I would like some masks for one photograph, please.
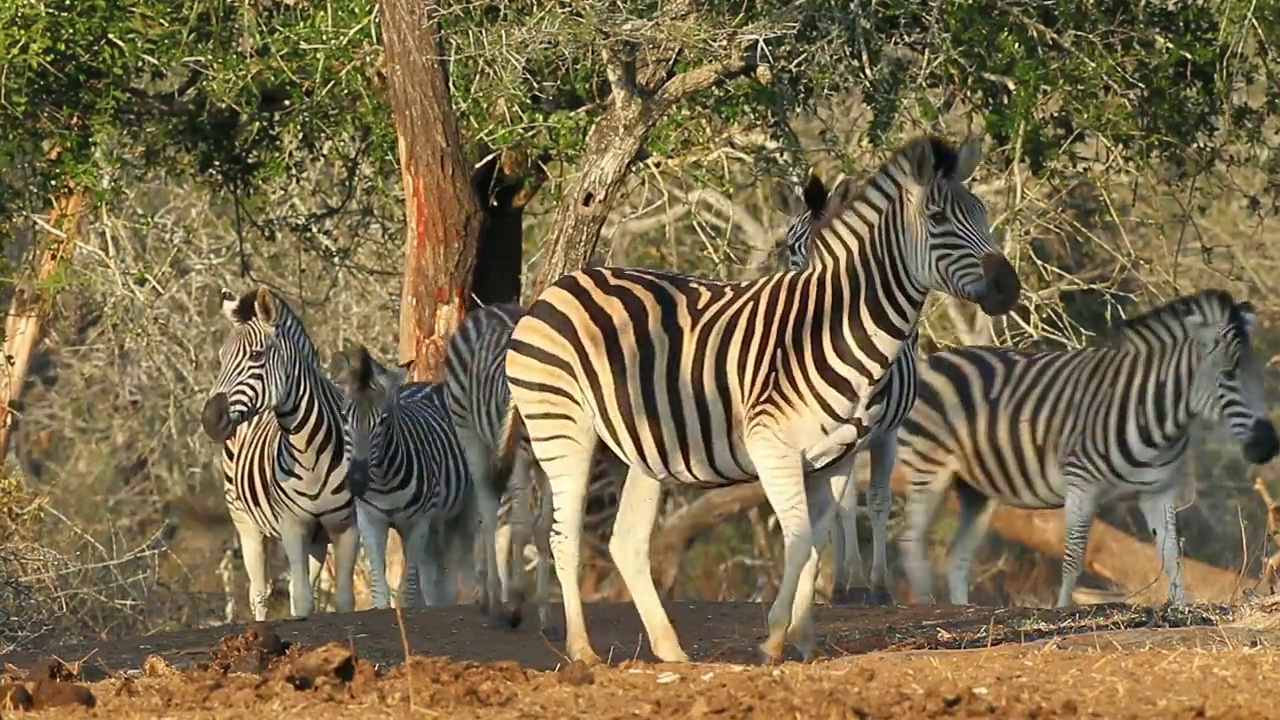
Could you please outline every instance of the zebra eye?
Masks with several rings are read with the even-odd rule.
[[[250,361],[254,362],[258,362],[262,361],[265,356],[265,349],[255,349],[250,352],[248,356]]]

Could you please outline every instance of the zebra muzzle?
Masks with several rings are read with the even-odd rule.
[[[990,316],[1003,315],[1013,310],[1017,305],[1020,293],[1020,280],[1014,268],[1001,253],[988,253],[982,257],[982,267],[987,290],[978,303],[983,312]]]
[[[222,392],[212,396],[206,401],[201,417],[202,427],[205,433],[213,440],[220,443],[225,442],[231,435],[234,430],[234,424],[230,415],[230,409],[227,396]]]
[[[1244,456],[1249,463],[1261,465],[1270,462],[1280,451],[1280,439],[1272,422],[1265,419],[1261,419],[1254,422],[1250,435],[1244,446]]]

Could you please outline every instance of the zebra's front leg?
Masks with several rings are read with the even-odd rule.
[[[897,453],[897,441],[896,432],[882,434],[870,443],[870,482],[868,496],[868,503],[872,524],[873,557],[871,571],[871,602],[876,605],[890,605],[894,602],[887,583],[887,549],[888,537],[887,528],[891,507],[891,479]],[[856,479],[850,478],[850,485],[856,486]]]
[[[1075,586],[1081,573],[1087,545],[1089,530],[1096,511],[1097,490],[1089,481],[1068,478],[1064,506],[1065,533],[1062,581],[1056,607],[1060,608],[1068,606]]]
[[[291,619],[307,619],[313,612],[314,597],[310,579],[310,565],[309,560],[310,540],[315,529],[311,518],[285,517],[280,520],[280,536],[289,563]]]
[[[247,517],[237,517],[233,514],[232,520],[239,537],[243,563],[248,579],[249,607],[255,621],[261,622],[267,619],[270,587],[267,570],[267,560],[264,543],[264,535],[255,523]]]
[[[1161,559],[1161,572],[1168,578],[1169,588],[1169,602],[1181,605],[1184,601],[1184,576],[1181,565],[1177,532],[1175,500],[1179,490],[1178,486],[1174,485],[1155,493],[1140,495],[1138,501],[1149,528],[1153,535],[1157,551]]]
[[[352,522],[342,529],[331,529],[327,531],[334,548],[335,585],[334,607],[338,613],[346,613],[355,611],[354,575],[360,549],[360,532],[356,522]]]
[[[371,590],[371,603],[374,608],[383,609],[390,607],[390,590],[386,576],[386,551],[389,529],[389,523],[383,514],[373,506],[361,502],[357,509],[357,517],[360,538],[368,561]]]
[[[401,542],[404,555],[404,576],[402,580],[399,598],[399,606],[403,608],[425,605],[432,605],[431,587],[432,577],[428,567],[429,559],[429,536],[431,524],[429,515],[422,513],[402,525]]]
[[[778,521],[784,544],[784,568],[778,592],[768,614],[768,637],[759,648],[767,662],[779,662],[782,657],[786,639],[793,621],[792,613],[803,570],[814,552],[813,529],[811,524],[801,454],[768,434],[762,433],[748,437],[748,452],[759,476],[761,485]],[[801,619],[802,625],[808,619]]]
[[[636,467],[631,467],[624,482],[614,523],[614,529],[609,545],[610,554],[640,616],[654,655],[664,662],[687,662],[689,658],[680,645],[676,632],[663,608],[651,573],[650,550],[651,535],[658,513],[662,490],[660,482]]]
[[[833,517],[837,505],[836,498],[845,494],[847,485],[855,483],[851,472],[854,459],[852,455],[838,463],[826,473],[808,475],[803,479],[810,526],[817,538],[826,537],[829,525],[837,519]],[[811,660],[816,646],[816,636],[812,614],[812,609],[821,547],[815,544],[800,573],[797,589],[792,604],[791,623],[786,637],[798,647],[804,660]]]

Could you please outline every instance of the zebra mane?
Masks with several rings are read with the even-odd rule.
[[[268,293],[273,301],[275,317],[270,320],[278,328],[284,328],[297,345],[297,350],[301,352],[308,362],[318,368],[322,367],[319,352],[300,318],[293,310],[289,303],[277,292],[265,286],[260,286],[244,293],[239,299],[232,313],[235,320],[241,323],[247,323],[260,319],[265,322],[266,318],[258,318],[257,303],[261,293]]]
[[[939,136],[933,135],[922,135],[913,138],[906,142],[895,152],[881,163],[871,177],[887,174],[891,166],[904,160],[918,177],[932,174],[944,178],[953,178],[959,166],[960,154],[958,148]],[[812,233],[815,238],[835,219],[841,216],[849,207],[864,201],[871,192],[882,193],[882,189],[874,187],[872,183],[866,182],[856,185],[845,178],[846,189],[842,192],[832,191],[829,205],[816,222]]]
[[[1185,327],[1187,319],[1193,316],[1225,318],[1226,324],[1245,338],[1249,338],[1249,325],[1244,315],[1253,307],[1247,303],[1237,303],[1228,291],[1212,288],[1176,298],[1130,318],[1125,318],[1114,327],[1122,339],[1149,332],[1156,329],[1168,329]]]

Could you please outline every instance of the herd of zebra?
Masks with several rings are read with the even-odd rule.
[[[337,355],[327,371],[298,317],[272,290],[222,291],[222,308],[233,330],[219,351],[220,371],[202,412],[204,432],[221,445],[226,501],[241,543],[253,616],[265,620],[268,594],[264,538],[280,538],[289,561],[291,615],[310,615],[314,583],[329,545],[334,547],[337,611],[354,610],[353,571],[362,545],[369,561],[374,606],[390,604],[385,568],[388,528],[397,528],[406,556],[400,603],[448,604],[457,599],[451,570],[475,565],[478,601],[486,615],[513,627],[522,621],[525,546],[536,547],[535,595],[543,633],[563,637],[570,660],[598,662],[585,626],[578,580],[585,509],[593,524],[613,527],[607,550],[635,604],[655,656],[664,661],[687,661],[650,574],[650,538],[663,486],[716,487],[758,480],[782,531],[785,564],[761,652],[777,661],[789,639],[809,659],[814,649],[813,602],[819,550],[832,538],[837,591],[866,586],[854,520],[857,486],[849,481],[856,453],[869,450],[873,558],[869,582],[876,602],[888,601],[886,555],[890,471],[899,463],[912,477],[900,547],[915,602],[933,599],[923,540],[941,499],[954,489],[961,511],[946,570],[951,602],[967,603],[969,564],[997,502],[1025,508],[1065,508],[1066,546],[1058,605],[1067,604],[1081,567],[1089,527],[1100,499],[1135,493],[1156,541],[1173,602],[1183,601],[1174,510],[1193,419],[1226,426],[1251,463],[1269,463],[1280,447],[1262,395],[1263,366],[1252,347],[1253,308],[1218,289],[1186,295],[1119,324],[1109,340],[1075,351],[1027,352],[1001,347],[962,347],[917,358],[917,322],[930,290],[971,302],[992,317],[1015,310],[1022,287],[993,238],[984,203],[965,186],[982,156],[977,139],[958,146],[923,135],[903,144],[860,186],[844,178],[829,190],[813,176],[800,194],[779,183],[772,200],[789,215],[787,269],[745,282],[716,281],[646,269],[595,266],[562,276],[528,305],[487,306],[469,314],[448,344],[443,383],[404,383],[408,366],[383,366],[362,347]],[[557,627],[546,608],[552,563],[563,599],[564,627]]]

